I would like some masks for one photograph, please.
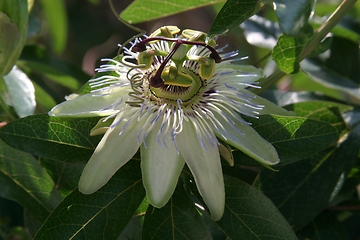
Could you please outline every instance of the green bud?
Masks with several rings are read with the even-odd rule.
[[[9,73],[12,68],[19,57],[24,46],[26,42],[27,37],[28,17],[28,0],[0,0],[0,76],[3,76]]]

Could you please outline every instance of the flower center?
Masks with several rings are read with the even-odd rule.
[[[200,76],[188,69],[184,68],[179,72],[175,76],[168,73],[171,71],[171,67],[167,67],[163,72],[161,76],[164,80],[164,84],[160,87],[156,87],[150,86],[150,91],[152,96],[151,96],[153,100],[159,100],[161,99],[171,101],[176,101],[179,99],[185,103],[189,103],[198,93],[201,87],[203,87],[204,81]],[[184,77],[188,81],[192,81],[188,86],[182,86],[177,84],[167,83],[168,78],[172,78],[170,82],[177,81],[183,81]],[[147,76],[151,79],[155,75],[154,71]]]
[[[220,63],[222,59],[214,47],[216,43],[213,39],[209,39],[205,33],[192,30],[183,30],[179,38],[174,36],[181,31],[175,26],[167,26],[157,30],[147,38],[134,44],[131,50],[138,53],[137,61],[142,70],[147,70],[143,76],[143,93],[153,101],[161,102],[168,101],[175,102],[179,101],[188,103],[195,98],[208,79],[212,77],[214,73],[216,63]],[[140,91],[134,90],[133,96]],[[132,82],[132,86],[137,85]]]

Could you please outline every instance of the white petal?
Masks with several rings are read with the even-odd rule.
[[[36,105],[35,96],[35,89],[33,84],[26,74],[20,69],[15,65],[7,75],[3,76],[4,82],[6,86],[9,96],[11,104],[19,117],[21,118],[30,115],[34,114],[35,109]]]
[[[253,66],[248,65],[244,65],[230,64],[227,62],[219,64],[216,68],[215,73],[223,73],[225,72],[229,74],[227,74],[221,75],[219,81],[236,86],[237,88],[241,88],[241,89],[246,87],[248,86],[244,84],[250,83],[250,84],[255,82],[259,80],[259,79],[263,77],[263,73],[262,69],[257,68]]]
[[[183,156],[194,177],[198,189],[203,199],[210,211],[211,217],[215,220],[219,220],[222,216],[224,211],[225,197],[224,183],[218,147],[214,147],[205,140],[204,143],[207,149],[204,148],[199,141],[193,123],[184,121],[183,131],[176,137],[179,151]]]
[[[146,118],[138,122],[136,120],[123,131],[120,136],[119,133],[126,122],[122,122],[114,128],[109,128],[100,142],[92,156],[86,165],[79,181],[79,191],[85,194],[90,194],[96,191],[106,184],[111,177],[115,174],[115,172],[133,157],[137,151],[141,143],[138,140],[137,136],[139,131],[142,127]],[[114,121],[115,123],[119,117],[116,117]]]
[[[141,167],[143,179],[143,183],[146,190],[146,193],[149,203],[156,207],[161,208],[168,202],[174,191],[185,162],[183,158],[177,151],[172,141],[169,133],[165,135],[165,139],[158,139],[158,131],[159,127],[158,127],[150,132],[146,139],[146,148],[144,143],[141,147]]]
[[[217,136],[229,144],[237,148],[242,151],[249,156],[253,158],[263,164],[268,165],[273,165],[279,163],[279,158],[277,153],[274,147],[267,141],[258,134],[252,127],[245,123],[241,122],[234,118],[229,117],[229,123],[216,112],[214,112],[215,118],[217,118],[222,125],[226,131],[217,132]]]
[[[129,93],[129,88],[125,87],[110,88],[112,91],[101,94],[101,92],[96,93],[96,95],[93,93],[85,94],[71,99],[55,106],[49,113],[50,116],[59,117],[84,117],[103,116],[107,116],[113,114],[117,112],[114,108],[116,104],[120,104],[121,98],[126,95],[126,100],[128,91]],[[122,102],[126,101],[125,96]]]
[[[264,108],[258,112],[262,115],[269,114],[273,114],[287,116],[292,116],[297,115],[292,111],[288,111],[281,107],[268,100],[256,95],[257,96],[251,100],[252,103],[265,106],[264,107]],[[240,91],[246,93],[244,94],[254,95],[255,95],[255,94],[245,89],[244,89]]]

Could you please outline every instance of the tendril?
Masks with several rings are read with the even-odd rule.
[[[146,31],[143,30],[134,26],[122,19],[116,10],[113,4],[112,0],[109,0],[109,4],[112,11],[119,21],[128,27],[132,29],[138,33],[120,45],[117,54],[118,61],[122,63],[124,65],[130,67],[130,70],[128,71],[126,76],[130,83],[132,90],[129,94],[130,98],[126,103],[133,107],[140,107],[144,100],[141,96],[142,92],[141,93],[141,89],[143,78],[142,74],[139,71],[131,76],[130,77],[130,73],[140,68],[144,68],[145,64],[131,65],[122,60],[122,52],[124,48],[124,46],[128,45],[129,43],[146,34]]]

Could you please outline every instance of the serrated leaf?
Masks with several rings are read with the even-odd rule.
[[[231,29],[237,26],[257,12],[259,8],[258,4],[258,0],[246,0],[248,1],[240,0],[228,0],[224,5],[218,14],[211,26],[208,35],[213,38],[214,37],[228,33]]]
[[[265,170],[261,174],[257,182],[260,189],[271,199],[295,230],[298,230],[312,220],[315,216],[319,214],[335,195],[340,187],[344,177],[356,162],[360,146],[360,126],[357,126],[338,147],[325,150],[306,160],[284,166],[277,172]]]
[[[34,240],[49,239],[116,239],[126,226],[141,203],[145,196],[145,191],[142,184],[140,166],[139,161],[131,160],[117,172],[105,186],[93,194],[89,195],[85,195],[81,193],[76,189],[57,206],[35,236]]]
[[[289,74],[297,72],[299,70],[300,56],[304,47],[305,47],[308,41],[313,34],[313,30],[311,26],[307,24],[307,26],[298,37],[294,37],[283,35],[280,36],[277,43],[272,52],[272,56],[278,67],[284,72]]]
[[[277,15],[279,24],[284,33],[289,36],[296,36],[300,33],[302,29],[307,23],[312,10],[312,7],[314,0],[299,0],[295,1],[291,0],[274,0],[274,7],[276,15]]]
[[[324,211],[307,225],[299,231],[297,232],[298,240],[306,240],[310,239],[312,240],[335,239],[349,239],[346,232],[345,228],[335,215],[327,211]]]
[[[5,76],[3,78],[6,85],[10,101],[12,106],[15,110],[17,114],[20,118],[30,115],[34,114],[35,109],[36,105],[35,96],[35,91],[34,86],[31,81],[25,73],[17,67],[15,65],[12,70]]]
[[[0,141],[0,196],[13,200],[19,203],[39,221],[44,221],[53,209],[61,200],[60,195],[55,188],[55,184],[50,177],[35,159],[29,154],[19,151],[8,146],[2,141]]]
[[[246,120],[252,123],[252,127],[265,139],[271,143],[277,150],[280,160],[280,164],[286,164],[306,158],[326,148],[337,139],[338,133],[336,129],[328,123],[309,119],[301,117],[291,117],[263,115],[258,120],[251,118],[246,118]],[[235,164],[248,165],[254,165],[255,161],[251,159],[239,151],[235,151],[234,154],[235,160]]]
[[[120,17],[129,22],[133,24],[151,20],[171,15],[193,9],[217,3],[223,2],[226,0],[184,0],[180,2],[176,0],[165,0],[161,1],[153,0],[134,0],[120,15]]]
[[[77,119],[65,120],[60,120],[55,118],[51,118],[47,115],[35,115],[20,119],[19,119],[8,124],[0,130],[0,137],[8,144],[13,147],[23,151],[28,152],[34,155],[47,158],[72,163],[86,163],[92,154],[102,136],[98,136],[90,137],[90,130],[96,125],[98,118]]]
[[[318,83],[328,88],[333,89],[339,91],[343,95],[343,99],[349,103],[360,104],[360,90],[359,85],[354,82],[346,77],[339,74],[326,66],[322,63],[313,59],[306,59],[301,62],[301,67],[304,72],[313,80]]]
[[[223,230],[225,234],[232,239],[260,239],[265,240],[282,239],[286,240],[297,239],[296,236],[291,227],[283,217],[271,201],[260,192],[243,181],[230,177],[224,175],[226,194],[224,217],[219,221],[215,223]]]
[[[173,195],[167,204],[163,207],[159,209],[149,206],[145,216],[143,231],[143,239],[210,239],[210,234],[203,223],[199,214],[196,209],[194,204],[187,195],[182,185],[178,185]]]

